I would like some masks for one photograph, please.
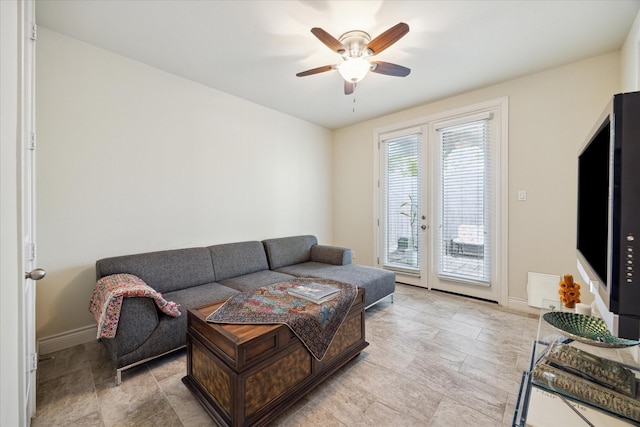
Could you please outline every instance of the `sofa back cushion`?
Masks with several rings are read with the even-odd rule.
[[[311,249],[311,261],[335,265],[347,265],[352,263],[352,253],[351,249],[334,246],[320,245],[314,245]]]
[[[310,235],[304,235],[302,236],[296,236],[264,240],[263,242],[270,268],[273,270],[290,265],[306,262],[311,260],[311,247],[317,244],[317,237]]]
[[[96,273],[97,279],[113,274],[128,273],[139,277],[148,285],[158,292],[170,292],[216,281],[209,251],[205,248],[187,248],[112,257],[96,261]]]
[[[252,273],[263,270],[268,270],[269,268],[265,251],[263,244],[258,241],[248,241],[235,243],[216,245],[208,247],[214,267],[216,281],[220,281]]]

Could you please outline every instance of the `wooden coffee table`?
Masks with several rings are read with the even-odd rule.
[[[364,289],[360,288],[355,301],[322,360],[317,361],[287,325],[282,324],[272,325],[240,325],[207,323],[205,318],[218,308],[223,301],[188,311],[187,356],[187,374],[182,380],[218,424],[226,426],[266,425],[338,369],[360,353],[368,344],[365,340]]]

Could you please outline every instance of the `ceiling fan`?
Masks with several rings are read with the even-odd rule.
[[[353,93],[357,83],[365,77],[369,71],[380,74],[402,77],[409,75],[410,69],[399,65],[380,61],[369,61],[368,58],[378,54],[396,42],[409,32],[409,26],[405,23],[398,23],[372,40],[368,33],[358,30],[349,31],[342,34],[338,40],[321,28],[315,27],[310,30],[317,38],[332,50],[342,56],[343,62],[338,65],[327,65],[300,72],[295,76],[302,77],[333,70],[338,70],[344,79],[344,92],[346,96]]]

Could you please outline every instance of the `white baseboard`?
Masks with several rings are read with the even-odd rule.
[[[46,354],[54,352],[96,340],[97,334],[97,326],[93,325],[84,327],[43,338],[37,340],[38,354]]]
[[[532,314],[540,315],[540,308],[532,307],[528,305],[528,300],[510,297],[509,296],[506,307],[515,310]]]

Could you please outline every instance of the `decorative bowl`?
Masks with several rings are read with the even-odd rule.
[[[543,319],[551,326],[560,331],[561,334],[569,337],[577,341],[583,342],[594,346],[616,348],[634,346],[640,344],[640,341],[626,339],[613,336],[602,319],[592,316],[563,312],[553,311],[543,315]]]

